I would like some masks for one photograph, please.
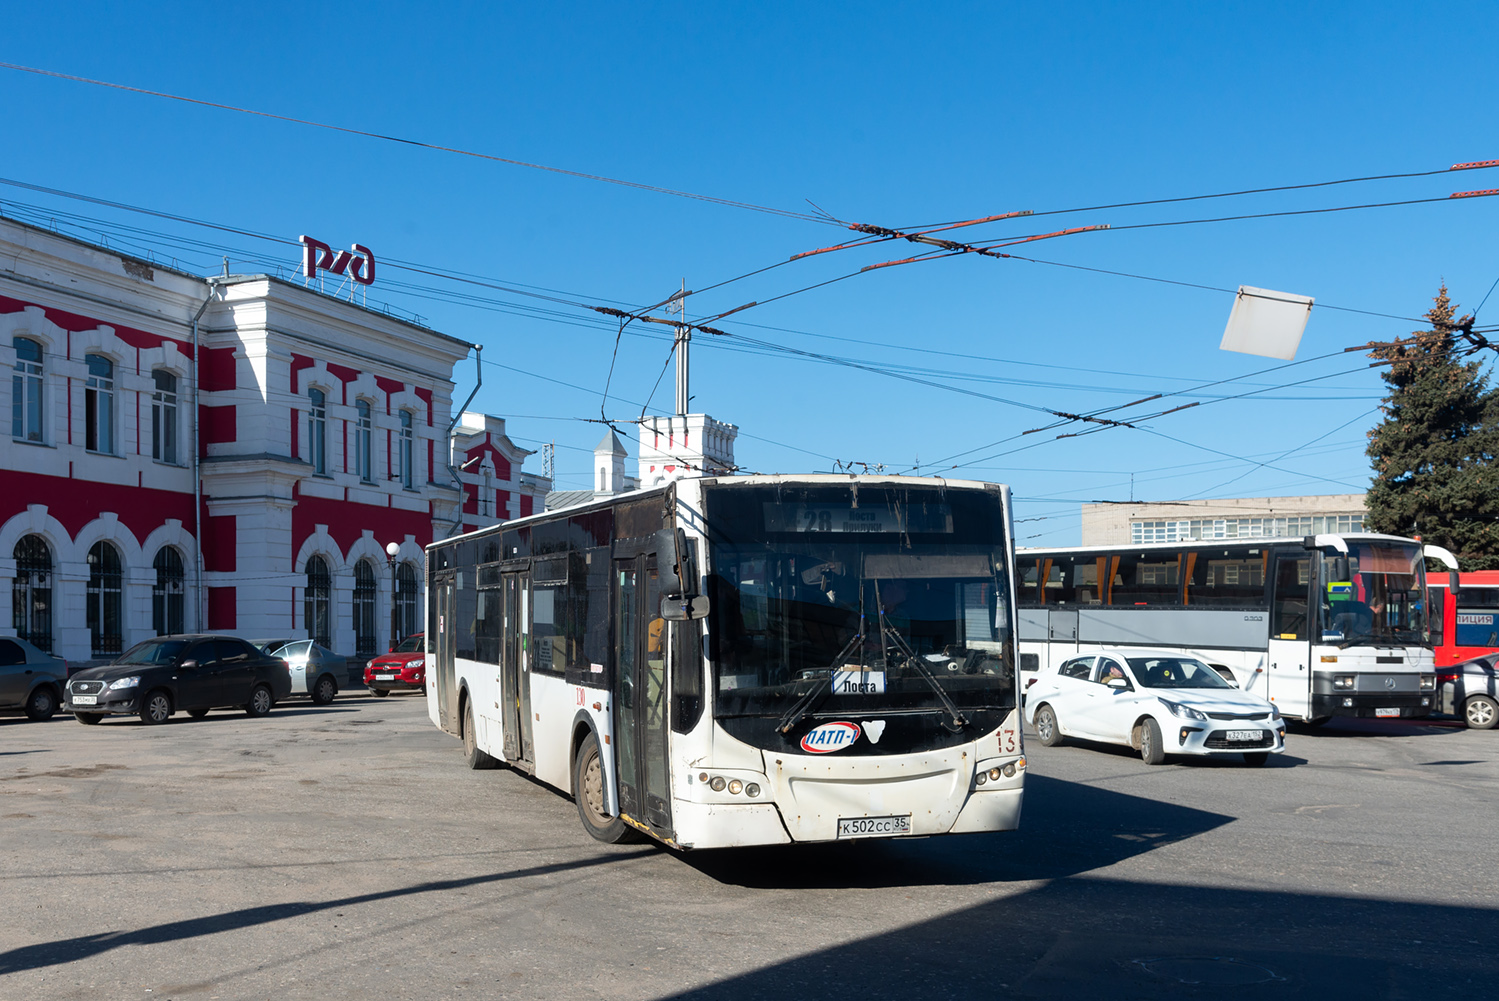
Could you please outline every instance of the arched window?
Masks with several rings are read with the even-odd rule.
[[[105,541],[99,541],[90,548],[87,559],[90,574],[86,595],[86,617],[91,636],[91,650],[94,655],[116,655],[122,651],[122,579],[120,557],[113,545]]]
[[[374,568],[368,560],[361,560],[355,564],[354,573],[353,611],[356,636],[356,656],[373,656],[376,651],[376,580]]]
[[[356,400],[356,415],[355,456],[356,472],[362,482],[373,482],[372,447],[372,427],[371,404],[365,400]]]
[[[89,354],[85,356],[88,372],[85,390],[85,428],[86,446],[88,450],[111,454],[115,453],[114,390],[114,366],[112,361],[101,355]]]
[[[400,423],[398,457],[398,474],[403,487],[409,489],[413,487],[413,414],[403,409],[400,413]]]
[[[52,566],[50,548],[42,537],[28,534],[19,540],[13,550],[13,556],[16,562],[16,575],[13,585],[13,626],[18,637],[47,652],[52,651],[52,595],[51,580]]]
[[[396,597],[397,641],[403,639],[417,631],[418,578],[416,569],[412,563],[401,563],[397,569]]]
[[[322,390],[314,388],[309,390],[309,458],[315,474],[327,475],[326,448],[327,441],[326,426],[326,397]]]
[[[164,546],[157,554],[153,562],[156,578],[152,594],[153,628],[157,636],[182,633],[184,629],[184,573],[182,557],[174,547]]]
[[[13,378],[12,407],[12,438],[39,443],[43,441],[43,407],[42,400],[43,378],[43,352],[40,343],[23,337],[14,337],[13,344],[16,354]]]
[[[153,371],[154,390],[152,401],[152,454],[154,459],[174,465],[177,461],[177,426],[178,422],[177,377],[171,373],[163,370]]]
[[[331,646],[331,598],[332,582],[327,563],[322,557],[314,555],[306,563],[306,581],[304,605],[305,623],[310,639],[325,647]]]

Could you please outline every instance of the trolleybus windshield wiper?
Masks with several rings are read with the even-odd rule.
[[[854,649],[862,644],[865,632],[864,625],[864,618],[861,614],[859,629],[832,662],[828,670],[828,677],[825,681],[814,677],[812,687],[801,696],[780,719],[777,724],[777,730],[784,734],[788,732],[824,697],[832,691],[832,674],[843,664]]]
[[[955,732],[960,731],[968,722],[958,709],[936,677],[895,628],[887,628],[883,607],[879,612],[882,638],[882,644],[894,647],[906,660],[908,665],[929,684],[936,693],[943,706],[951,718],[951,722],[944,720],[943,726]]]

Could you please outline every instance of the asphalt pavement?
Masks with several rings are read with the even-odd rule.
[[[679,854],[651,845],[603,846],[586,837],[571,800],[514,772],[464,769],[458,742],[430,726],[420,697],[354,695],[322,708],[292,701],[262,720],[226,712],[152,728],[124,719],[84,728],[65,715],[44,724],[0,718],[0,999],[686,998],[701,999],[1138,998],[1499,997],[1499,733],[1397,721],[1340,721],[1291,735],[1288,752],[1261,769],[1199,760],[1151,768],[1123,749],[1032,742],[1023,828],[1015,833]]]

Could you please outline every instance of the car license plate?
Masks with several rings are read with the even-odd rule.
[[[852,818],[840,818],[838,822],[838,838],[851,838],[907,835],[911,832],[910,815],[893,816]]]
[[[375,676],[375,680],[395,680],[396,675],[389,673],[377,673]]]
[[[1375,708],[1375,717],[1399,717],[1402,711],[1398,708]]]
[[[97,696],[89,695],[75,695],[71,698],[74,705],[96,705],[98,700]]]
[[[1233,730],[1227,731],[1227,739],[1230,741],[1257,741],[1261,740],[1263,731],[1255,729],[1256,730]]]

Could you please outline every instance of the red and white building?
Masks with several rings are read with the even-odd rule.
[[[151,635],[202,629],[258,638],[309,636],[344,654],[383,650],[393,629],[403,635],[423,628],[423,546],[464,527],[540,510],[549,483],[520,470],[527,453],[510,442],[499,419],[470,414],[452,421],[453,371],[472,349],[469,343],[279,278],[249,274],[207,279],[0,218],[0,359],[12,372],[0,391],[8,395],[11,435],[0,435],[0,585],[12,593],[12,616],[0,626],[72,661],[101,660]]]

